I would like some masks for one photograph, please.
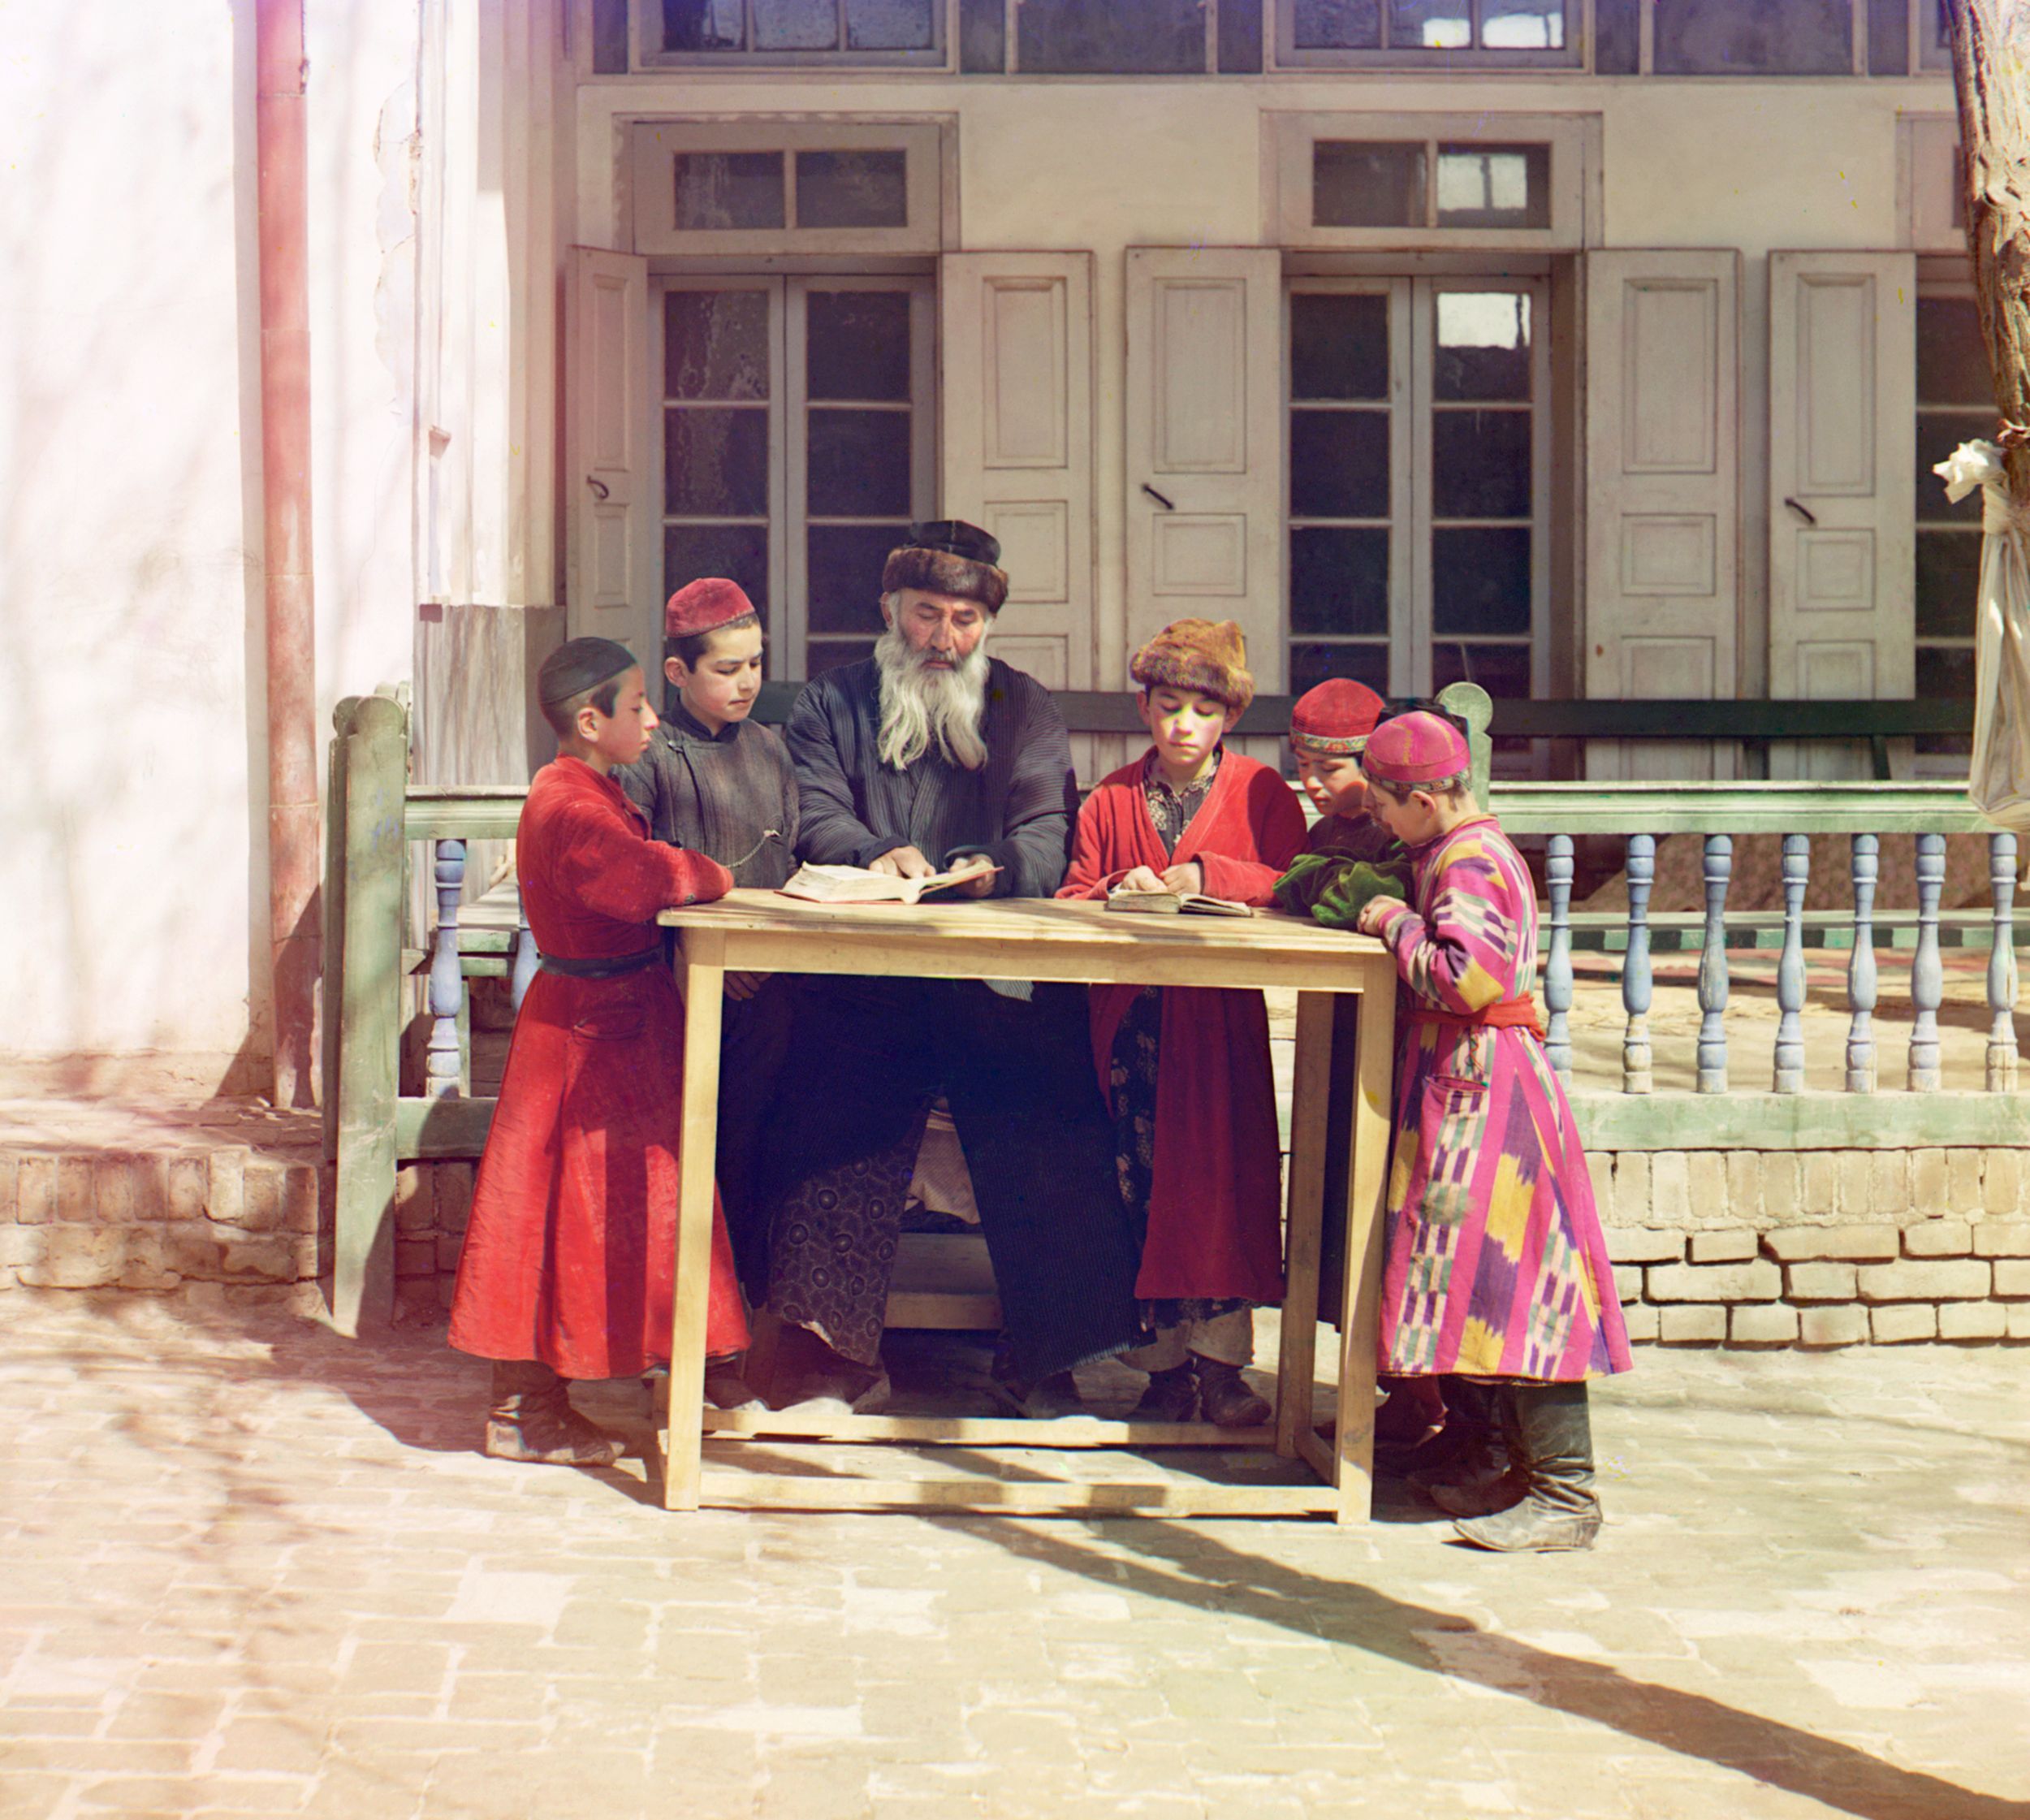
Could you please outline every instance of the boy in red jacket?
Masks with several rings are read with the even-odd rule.
[[[704,855],[658,843],[611,774],[641,757],[657,724],[640,668],[625,646],[603,638],[577,638],[555,651],[538,671],[538,702],[559,739],[558,757],[533,779],[516,837],[518,888],[542,959],[518,1014],[498,1101],[479,1169],[451,1316],[450,1344],[495,1362],[483,1451],[496,1459],[605,1467],[619,1458],[621,1443],[572,1407],[568,1380],[635,1377],[667,1357],[672,1329],[684,1018],[654,919],[663,908],[720,898],[732,885],[727,869]],[[706,1346],[714,1356],[744,1351],[748,1335],[723,1220],[715,1204]]]
[[[1252,1306],[1282,1299],[1280,1152],[1264,1001],[1258,991],[1112,985],[1091,990],[1094,1060],[1116,1126],[1116,1160],[1129,1209],[1147,1229],[1136,1294],[1147,1302],[1158,1341],[1121,1356],[1150,1375],[1135,1419],[1248,1427],[1268,1420],[1269,1408],[1240,1376],[1252,1357]],[[1237,625],[1184,619],[1166,628],[1136,654],[1130,669],[1154,745],[1147,754],[1102,780],[1080,811],[1063,897],[1104,898],[1116,889],[1198,892],[1263,906],[1305,837],[1303,814],[1277,772],[1222,745],[1254,694]]]

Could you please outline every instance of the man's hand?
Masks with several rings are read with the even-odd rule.
[[[902,845],[892,849],[873,861],[869,868],[872,871],[903,879],[918,879],[934,876],[937,870],[917,848],[912,845]]]
[[[1172,866],[1161,875],[1161,888],[1166,891],[1185,896],[1203,894],[1204,890],[1203,868],[1200,862],[1194,861]]]
[[[962,856],[951,869],[957,876],[951,888],[957,894],[974,898],[985,897],[992,888],[996,871],[992,861],[986,855],[976,854]]]
[[[1164,878],[1146,866],[1138,866],[1127,872],[1115,888],[1125,893],[1160,893],[1167,888]]]
[[[729,971],[723,975],[724,994],[729,999],[737,1002],[751,999],[771,975],[765,972]]]

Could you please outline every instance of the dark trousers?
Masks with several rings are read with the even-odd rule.
[[[931,1099],[946,1098],[970,1173],[1017,1372],[1033,1377],[1125,1348],[1140,1335],[1134,1290],[1140,1252],[1119,1191],[1112,1129],[1093,1072],[1086,994],[1082,988],[1039,983],[1027,1003],[995,993],[978,982],[813,978],[797,994],[793,1070],[766,1140],[762,1195],[771,1212],[768,1305],[785,1320],[814,1328],[840,1350],[866,1363],[885,1303],[910,1159]]]
[[[773,975],[747,1001],[726,1000],[723,1010],[715,1170],[741,1282],[750,1301],[758,1303],[767,1292],[769,1209],[759,1197],[758,1182],[764,1139],[791,1044],[797,981],[793,975]]]

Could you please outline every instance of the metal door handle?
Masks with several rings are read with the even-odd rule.
[[[1153,499],[1167,511],[1174,511],[1175,508],[1173,502],[1146,482],[1142,484],[1142,491]]]
[[[607,485],[594,476],[587,475],[586,484],[594,492],[597,499],[603,503],[610,498],[610,491]]]
[[[1816,526],[1818,522],[1815,514],[1795,498],[1786,498],[1784,502],[1788,508],[1799,515],[1808,525]]]

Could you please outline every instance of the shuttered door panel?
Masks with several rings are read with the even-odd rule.
[[[1092,688],[1094,573],[1092,255],[1084,253],[981,252],[945,255],[940,262],[942,512],[980,524],[1000,540],[1010,591],[991,636],[994,653],[1055,690]]]
[[[1911,455],[1915,419],[1916,258],[1909,253],[1773,253],[1770,258],[1770,693],[1774,698],[1907,698],[1914,691],[1915,486]],[[1770,754],[1773,776],[1864,779],[1873,773],[1865,744],[1780,745]]]
[[[1721,250],[1600,252],[1587,254],[1587,498],[1585,690],[1589,698],[1730,698],[1736,693],[1738,590],[1738,253]],[[1646,741],[1589,742],[1589,776],[1682,778],[1733,775],[1733,748]]]
[[[657,503],[645,495],[652,466],[649,446],[657,392],[648,357],[648,261],[644,257],[574,245],[568,249],[566,334],[566,509],[568,620],[570,635],[615,637],[644,654],[660,650]]]
[[[1236,620],[1242,626],[1256,689],[1264,694],[1284,690],[1282,275],[1276,249],[1130,248],[1128,252],[1125,469],[1127,630],[1130,652],[1167,623],[1185,616]],[[1273,763],[1281,741],[1272,737],[1238,742],[1250,754]]]

